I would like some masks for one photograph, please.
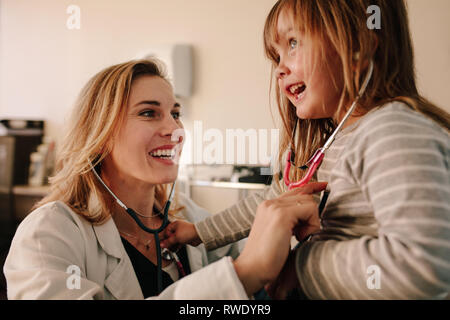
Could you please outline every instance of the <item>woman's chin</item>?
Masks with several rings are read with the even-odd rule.
[[[153,172],[143,175],[142,174],[140,178],[137,179],[139,179],[146,184],[153,185],[170,184],[174,182],[177,178],[178,174],[178,170],[171,172],[161,172],[161,171],[156,174]]]
[[[178,173],[179,172],[175,172],[175,173],[168,174],[163,177],[160,178],[158,183],[156,184],[169,184],[173,183],[177,179]]]

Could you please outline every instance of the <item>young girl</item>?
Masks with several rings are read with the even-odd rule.
[[[449,171],[450,149],[450,115],[419,95],[415,82],[413,54],[405,4],[402,0],[334,0],[326,1],[304,0],[280,0],[275,4],[266,21],[264,33],[265,51],[273,63],[279,110],[283,123],[279,162],[283,162],[286,150],[293,144],[297,156],[294,161],[296,167],[303,165],[326,141],[357,97],[372,60],[374,68],[372,77],[356,108],[326,154],[317,176],[318,180],[328,182],[329,195],[322,199],[321,228],[310,240],[297,247],[282,271],[272,292],[278,292],[277,297],[282,297],[294,286],[309,299],[395,299],[444,298],[450,290],[450,176]],[[163,245],[170,246],[177,242],[197,244],[203,242],[209,250],[247,236],[256,211],[270,210],[266,200],[278,197],[283,190],[278,175],[275,183],[261,194],[250,197],[223,212],[194,225],[183,223],[172,224],[167,231],[172,235]],[[369,29],[366,24],[369,15],[365,12],[371,4],[380,7],[381,29]],[[290,174],[290,180],[297,181],[304,175],[304,170],[298,169]]]

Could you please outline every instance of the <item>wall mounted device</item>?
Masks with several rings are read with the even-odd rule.
[[[138,54],[137,58],[142,59],[157,58],[163,62],[164,62],[167,68],[167,72],[174,89],[174,93],[176,97],[187,98],[192,95],[193,77],[193,51],[191,45],[181,44],[174,44],[172,45],[155,45]]]

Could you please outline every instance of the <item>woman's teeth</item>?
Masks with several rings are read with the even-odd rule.
[[[156,151],[150,152],[150,155],[154,157],[167,158],[173,158],[175,155],[175,149],[167,149],[163,150],[161,149]]]

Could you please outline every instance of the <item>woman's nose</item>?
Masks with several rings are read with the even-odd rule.
[[[172,138],[177,138],[174,140],[177,140],[179,144],[180,143],[182,142],[182,138],[179,133],[179,131],[184,131],[181,122],[174,119],[172,115],[171,115],[166,118],[166,121],[164,121],[163,126],[161,130],[161,135],[166,137],[170,137],[173,140]]]

